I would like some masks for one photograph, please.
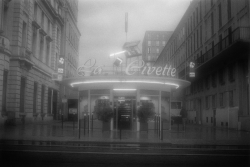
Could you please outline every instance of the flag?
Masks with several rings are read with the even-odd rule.
[[[128,30],[128,12],[126,12],[125,15],[125,31],[127,34]]]

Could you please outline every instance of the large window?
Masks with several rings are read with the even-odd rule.
[[[37,107],[37,91],[38,83],[36,82],[34,82],[33,96],[33,113],[36,113]]]

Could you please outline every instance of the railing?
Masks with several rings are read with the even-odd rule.
[[[197,65],[196,67],[198,67],[200,66],[209,60],[216,56],[222,51],[226,49],[234,43],[239,40],[248,39],[250,39],[250,27],[242,27],[235,29],[232,33],[228,35],[219,42],[213,47],[205,53],[198,58],[196,59]]]

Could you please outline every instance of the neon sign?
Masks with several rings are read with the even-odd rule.
[[[167,64],[163,67],[159,66],[158,67],[146,65],[144,61],[142,60],[136,60],[132,62],[126,67],[125,72],[128,75],[133,75],[137,72],[135,71],[139,71],[141,75],[153,75],[162,76],[175,77],[176,73],[176,69],[174,68],[172,68],[172,66]],[[86,61],[83,66],[79,67],[77,70],[78,75],[81,76],[85,76],[88,74],[90,74],[97,75],[102,73],[103,69],[104,66],[95,66],[96,62],[96,60],[94,59],[90,59]],[[137,65],[140,64],[142,65]],[[87,65],[88,64],[90,65]]]

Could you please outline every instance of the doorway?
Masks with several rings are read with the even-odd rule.
[[[135,115],[136,117],[135,110],[135,97],[115,97],[114,100],[114,121],[114,128],[118,130],[118,129],[127,130],[132,130],[133,128],[133,123],[135,120]]]

